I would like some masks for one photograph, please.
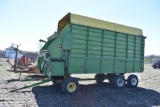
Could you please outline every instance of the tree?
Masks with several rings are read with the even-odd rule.
[[[5,50],[0,50],[0,56],[5,57]]]

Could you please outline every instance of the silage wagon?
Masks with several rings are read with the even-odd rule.
[[[65,93],[72,94],[78,91],[79,85],[79,81],[80,79],[72,77],[71,73],[72,74],[96,74],[94,79],[98,82],[103,82],[104,79],[108,79],[112,83],[114,87],[119,88],[123,88],[127,82],[128,86],[133,87],[137,87],[138,83],[138,76],[131,74],[125,81],[124,74],[126,73],[130,73],[143,72],[144,68],[144,57],[145,35],[144,37],[141,29],[140,29],[123,25],[109,22],[87,17],[75,14],[69,13],[59,21],[57,30],[54,34],[50,36],[45,44],[40,51],[40,55],[41,55],[38,59],[38,67],[43,75],[48,77],[55,83],[62,80],[62,89]]]

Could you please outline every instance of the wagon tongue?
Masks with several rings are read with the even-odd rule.
[[[14,92],[20,90],[33,87],[41,84],[46,83],[51,81],[51,79],[46,79],[48,80],[44,80],[42,81],[31,85],[25,86],[24,87],[12,90],[9,92]]]

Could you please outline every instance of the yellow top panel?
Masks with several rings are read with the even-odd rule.
[[[124,33],[130,34],[132,35],[143,36],[142,30],[137,28],[127,26],[123,25],[110,22],[97,19],[88,17],[75,14],[69,13],[66,15],[59,21],[58,26],[58,32],[61,32],[65,26],[69,23],[71,23],[81,25],[93,27],[102,29],[114,31]]]

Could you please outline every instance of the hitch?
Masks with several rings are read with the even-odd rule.
[[[51,79],[46,79],[48,80],[44,80],[42,81],[31,85],[25,86],[24,87],[12,90],[9,92],[14,92],[20,90],[33,87],[41,84],[46,83],[51,81]]]

